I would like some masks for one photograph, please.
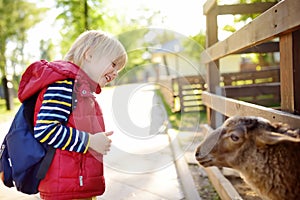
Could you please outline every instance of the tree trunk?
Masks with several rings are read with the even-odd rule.
[[[3,76],[2,81],[3,88],[5,101],[6,103],[6,109],[8,110],[12,110],[13,108],[13,99],[12,88],[9,88],[8,85],[9,81],[7,80],[6,76]]]

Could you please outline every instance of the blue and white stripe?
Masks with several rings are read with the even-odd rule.
[[[75,152],[86,153],[88,146],[89,138],[87,133],[65,125],[68,120],[70,114],[72,110],[72,94],[74,82],[71,78],[63,81],[58,81],[50,85],[45,92],[43,101],[39,112],[37,116],[36,124],[34,128],[34,135],[40,142],[44,142],[53,147]]]

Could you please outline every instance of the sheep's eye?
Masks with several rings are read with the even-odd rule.
[[[222,129],[221,134],[222,135],[226,134],[227,130],[226,132],[226,129]]]
[[[237,135],[233,134],[229,137],[234,141],[235,141],[235,142],[239,140],[239,137]]]

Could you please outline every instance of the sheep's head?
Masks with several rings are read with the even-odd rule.
[[[250,116],[246,117],[235,116],[226,120],[223,125],[209,134],[196,150],[196,158],[199,163],[200,164],[205,167],[213,166],[234,168],[246,159],[244,158],[251,156],[249,152],[254,152],[261,148],[264,148],[269,145],[274,145],[283,141],[299,142],[299,139],[288,136],[296,133],[290,130],[286,125],[280,124],[272,124],[264,118]]]

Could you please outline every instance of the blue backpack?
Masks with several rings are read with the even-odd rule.
[[[35,104],[38,94],[36,94],[22,103],[22,104],[14,118],[10,128],[1,146],[0,153],[0,171],[4,172],[4,184],[8,187],[16,187],[18,191],[28,194],[34,194],[38,193],[38,187],[40,180],[44,178],[53,158],[55,151],[53,147],[41,143],[34,138],[33,133],[33,121]]]

